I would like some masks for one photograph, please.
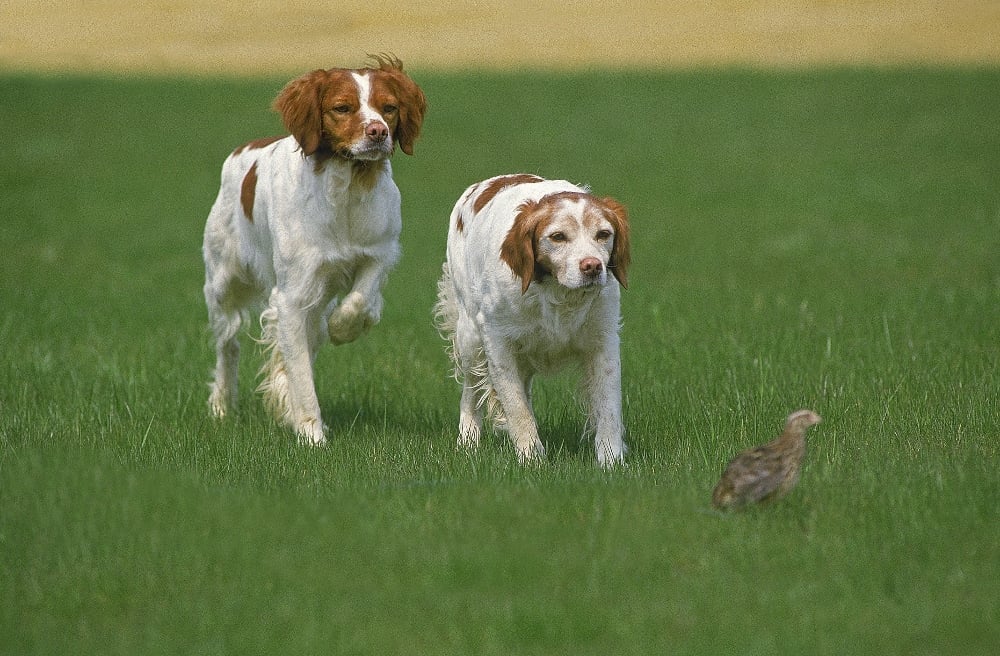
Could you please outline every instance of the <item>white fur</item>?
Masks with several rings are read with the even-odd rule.
[[[217,361],[209,401],[212,414],[222,417],[236,405],[239,346],[237,335],[253,304],[267,303],[261,317],[264,341],[270,353],[260,388],[273,414],[293,428],[306,443],[324,444],[325,430],[313,381],[313,364],[319,346],[329,338],[335,345],[353,341],[380,320],[383,302],[381,290],[389,270],[399,258],[400,196],[388,160],[371,164],[380,167],[371,185],[352,184],[352,161],[331,157],[318,173],[312,157],[305,158],[291,135],[262,148],[245,148],[234,153],[224,162],[220,191],[209,215],[204,236],[206,279],[204,291],[216,344]],[[240,203],[241,184],[255,162],[257,181],[251,222]]]
[[[368,98],[371,93],[371,80],[369,75],[356,72],[351,73],[358,87],[358,94],[360,98]],[[360,115],[364,123],[377,122],[387,127],[385,122],[380,114],[371,107],[368,103],[364,103],[359,109]]]
[[[540,240],[537,256],[546,258],[552,274],[533,281],[522,294],[522,282],[500,256],[502,246],[522,203],[558,192],[587,192],[582,188],[564,181],[543,181],[515,184],[499,192],[476,214],[473,204],[494,178],[468,188],[451,213],[447,244],[447,256],[435,311],[439,329],[449,341],[456,374],[462,384],[458,445],[473,447],[480,442],[484,404],[496,427],[507,430],[521,462],[545,455],[531,403],[531,385],[534,375],[553,372],[571,363],[581,367],[583,393],[588,406],[588,428],[593,431],[597,460],[603,467],[620,462],[624,455],[619,344],[619,285],[607,272],[612,242],[596,242],[581,222],[583,203],[565,202],[547,232],[561,231],[567,239],[557,245]],[[581,275],[580,261],[597,257],[604,267],[600,275],[588,279]]]

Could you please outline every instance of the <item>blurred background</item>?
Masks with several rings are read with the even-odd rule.
[[[800,67],[821,64],[849,64],[994,63],[1000,60],[1000,3],[996,0],[791,0],[760,0],[699,3],[676,0],[589,0],[571,3],[511,0],[502,3],[473,0],[433,3],[387,0],[354,3],[295,0],[277,3],[244,0],[145,2],[118,0],[7,0],[0,5],[0,69],[23,70],[234,74],[240,76],[294,72],[320,66],[357,65],[368,52],[391,51],[412,69],[688,67],[731,65]]]

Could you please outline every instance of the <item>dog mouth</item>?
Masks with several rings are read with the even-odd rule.
[[[385,139],[386,140],[374,141],[366,140],[350,148],[350,158],[360,160],[373,160],[384,159],[388,157],[392,154],[394,147],[391,140]]]
[[[565,279],[559,280],[562,287],[573,290],[589,290],[604,287],[607,281],[607,277],[600,274],[589,275],[585,274],[577,276],[570,276]]]
[[[393,152],[393,144],[388,139],[382,142],[374,143],[365,141],[349,146],[343,146],[334,150],[335,155],[340,158],[350,161],[375,161],[389,158]]]

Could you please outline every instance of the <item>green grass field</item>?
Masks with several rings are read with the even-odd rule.
[[[0,653],[8,654],[598,654],[994,654],[1000,641],[1000,151],[1000,71],[903,69],[794,72],[583,73],[564,76],[415,74],[431,105],[416,157],[393,160],[404,203],[403,261],[387,285],[384,321],[362,342],[320,352],[317,389],[332,433],[328,448],[306,450],[268,418],[251,392],[260,358],[246,339],[241,412],[225,424],[209,421],[205,404],[211,357],[202,297],[201,233],[226,153],[248,139],[281,131],[268,105],[284,81],[0,77],[0,227]],[[624,400],[631,452],[625,469],[601,472],[579,435],[583,424],[572,375],[541,381],[536,408],[550,457],[541,466],[521,468],[498,436],[472,455],[454,450],[459,390],[430,319],[450,208],[467,184],[491,175],[520,170],[582,182],[627,204],[632,214],[634,262],[623,304]],[[777,506],[736,516],[711,512],[709,494],[728,456],[776,434],[786,413],[805,405],[820,412],[799,489]]]

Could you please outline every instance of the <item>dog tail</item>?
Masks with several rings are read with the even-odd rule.
[[[477,398],[476,407],[482,409],[486,418],[492,422],[496,430],[507,431],[507,419],[489,375],[487,358],[484,350],[479,349],[476,353],[468,374],[473,384]]]
[[[438,295],[433,310],[434,324],[440,335],[448,344],[446,351],[453,364],[453,375],[457,380],[460,375],[460,369],[458,365],[458,356],[455,341],[459,312],[449,264],[445,262],[442,267],[442,275],[437,284]]]
[[[263,347],[266,359],[258,374],[262,378],[256,390],[263,395],[264,404],[275,419],[285,422],[289,421],[291,416],[288,395],[288,380],[285,364],[281,352],[277,347],[277,311],[273,306],[269,306],[260,314],[261,336],[258,341]]]
[[[492,421],[495,427],[501,430],[506,430],[506,419],[489,376],[487,361],[484,351],[480,349],[473,354],[464,354],[467,358],[466,367],[462,368],[456,341],[456,333],[458,325],[459,311],[454,284],[449,265],[446,261],[442,268],[442,275],[438,282],[438,297],[433,309],[434,324],[442,338],[448,342],[446,350],[453,364],[453,377],[461,383],[467,375],[476,392],[477,406],[483,409],[486,417]]]

